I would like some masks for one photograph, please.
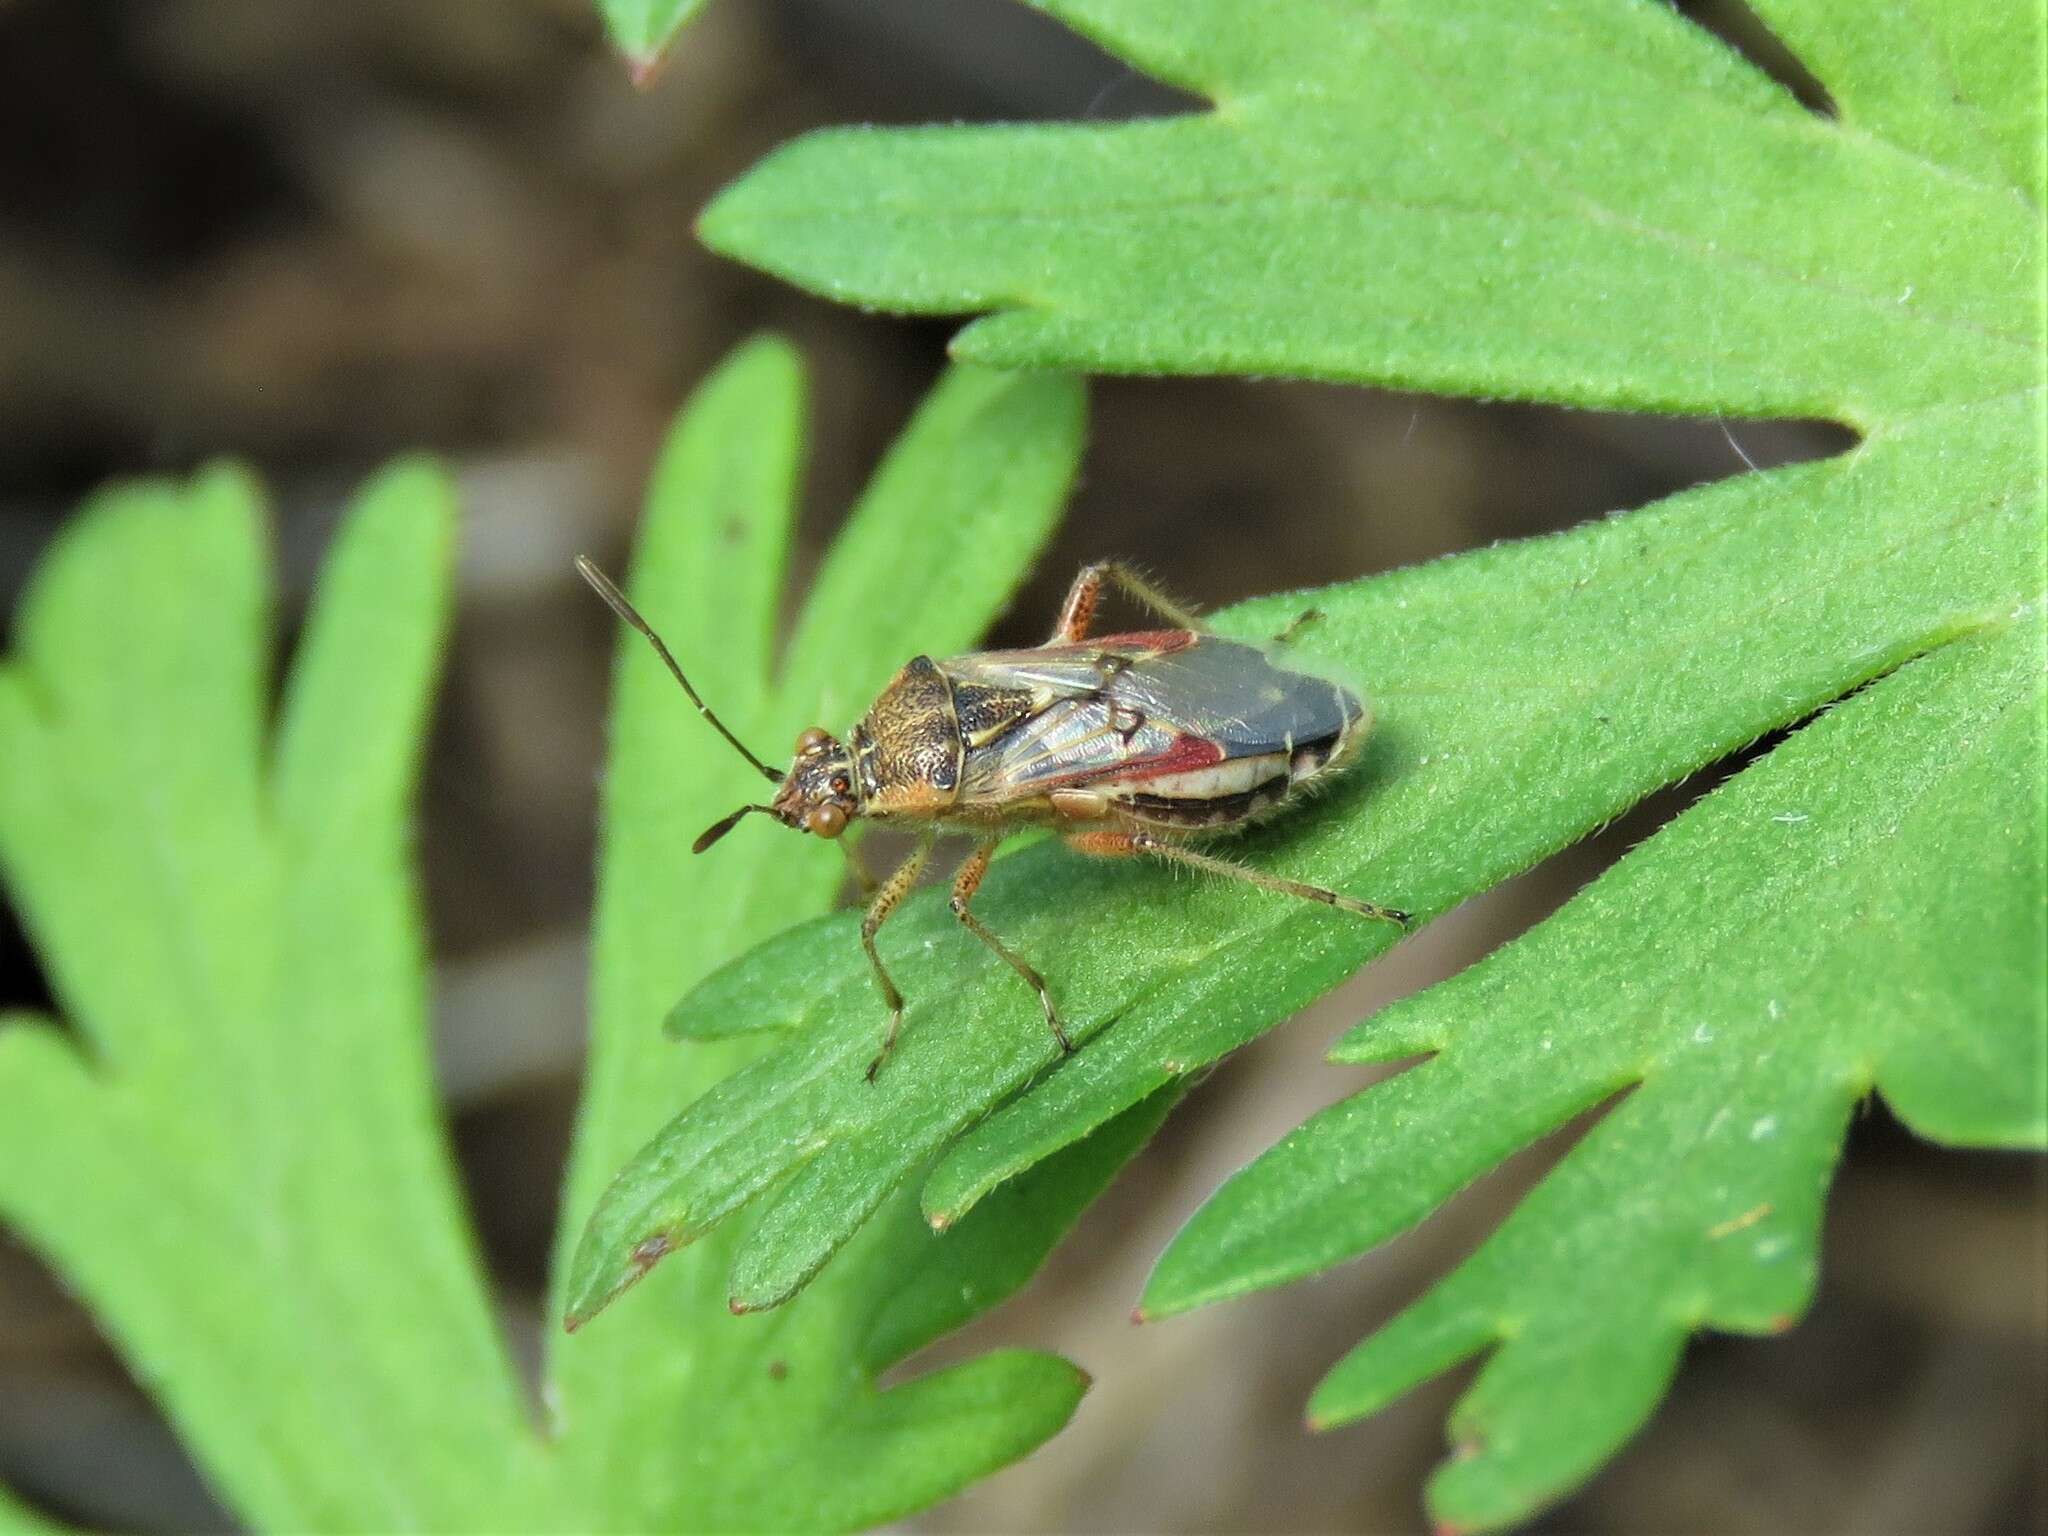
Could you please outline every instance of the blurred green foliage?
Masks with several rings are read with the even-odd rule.
[[[670,45],[702,8],[705,0],[597,0],[598,8],[613,45],[621,52],[636,83],[646,83],[657,69]]]
[[[902,1198],[804,1303],[765,1319],[731,1318],[718,1265],[669,1264],[634,1305],[553,1355],[538,1425],[496,1328],[447,1155],[425,1044],[425,968],[410,860],[408,806],[446,615],[454,508],[443,476],[415,462],[367,488],[330,557],[275,727],[268,720],[271,595],[258,494],[239,472],[114,488],[83,511],[37,574],[0,679],[0,863],[71,1027],[22,1016],[0,1022],[0,1212],[77,1290],[177,1427],[223,1501],[252,1526],[283,1530],[840,1529],[902,1515],[1025,1453],[1067,1421],[1086,1379],[1057,1357],[1005,1350],[877,1390],[879,1373],[1012,1291],[1164,1111],[1144,1104],[942,1243]],[[894,448],[818,581],[784,665],[770,662],[796,485],[803,390],[789,351],[765,342],[739,353],[680,422],[656,474],[633,590],[686,654],[722,658],[716,695],[741,729],[844,708],[845,689],[876,689],[915,637],[963,645],[987,622],[1054,522],[1079,452],[1082,400],[1071,381],[955,371]],[[677,1053],[656,1029],[665,1002],[728,952],[828,903],[841,875],[835,852],[800,846],[691,879],[688,834],[747,779],[647,653],[623,654],[607,784],[591,1066],[566,1200],[573,1233],[597,1181],[666,1114],[752,1051],[747,1043]],[[28,1511],[0,1500],[0,1524],[28,1526]],[[907,573],[929,601],[900,602]]]

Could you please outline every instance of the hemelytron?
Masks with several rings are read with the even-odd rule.
[[[1037,648],[911,659],[842,740],[815,726],[800,733],[789,770],[779,773],[746,748],[704,703],[661,640],[611,582],[586,558],[577,569],[619,616],[648,639],[706,720],[777,789],[768,803],[744,805],[709,828],[693,845],[700,854],[749,813],[764,813],[791,828],[834,840],[856,819],[912,824],[922,834],[911,856],[878,886],[854,863],[871,896],[860,934],[890,1019],[881,1049],[867,1071],[872,1082],[897,1040],[905,1001],[877,953],[876,934],[918,879],[939,830],[963,830],[978,841],[952,882],[951,908],[959,921],[1032,987],[1061,1049],[1073,1049],[1043,977],[976,917],[970,906],[1001,838],[1028,825],[1051,825],[1070,848],[1095,856],[1148,855],[1403,926],[1406,913],[1219,859],[1191,844],[1264,818],[1351,762],[1367,734],[1371,718],[1360,695],[1336,683],[1279,666],[1259,647],[1208,634],[1198,619],[1121,562],[1097,562],[1077,574],[1048,643]],[[1089,638],[1096,607],[1110,582],[1167,622],[1168,628]]]

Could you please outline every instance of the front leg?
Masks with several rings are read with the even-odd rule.
[[[1127,597],[1181,629],[1201,631],[1204,627],[1194,611],[1174,601],[1129,564],[1114,559],[1084,565],[1072,584],[1048,644],[1079,643],[1087,638],[1105,583],[1114,583]]]
[[[882,1048],[867,1070],[866,1077],[871,1084],[893,1050],[900,1028],[904,999],[880,960],[875,941],[878,930],[915,884],[928,858],[932,839],[928,834],[876,892],[861,924],[861,939],[889,1014],[889,1023]]]
[[[997,843],[991,841],[981,845],[960,868],[954,882],[950,905],[954,914],[963,925],[1011,967],[1035,992],[1041,1005],[1046,1023],[1063,1053],[1071,1053],[1074,1048],[1058,1017],[1045,982],[1035,969],[981,922],[970,909],[970,903],[988,868]]]

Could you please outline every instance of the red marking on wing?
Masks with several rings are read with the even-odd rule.
[[[1125,651],[1155,654],[1166,654],[1187,648],[1203,637],[1195,631],[1169,629],[1094,636],[1080,642],[1049,644],[1031,649],[981,653],[985,656],[1028,663],[1031,658],[1067,659],[1097,655],[1107,651]]]
[[[1197,632],[1181,629],[1130,632],[1094,637],[1088,643],[1103,648],[1128,649],[1164,654],[1184,649],[1196,643],[1200,637]]]
[[[1072,781],[1078,783],[1114,779],[1137,782],[1159,777],[1208,768],[1224,761],[1225,753],[1219,745],[1202,737],[1184,734],[1176,736],[1168,750],[1156,756],[1126,759],[1076,774]]]

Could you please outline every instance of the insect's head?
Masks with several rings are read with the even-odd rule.
[[[822,729],[811,727],[797,738],[794,760],[772,802],[771,813],[787,826],[828,839],[836,838],[861,811],[855,791],[851,757],[844,745]]]

